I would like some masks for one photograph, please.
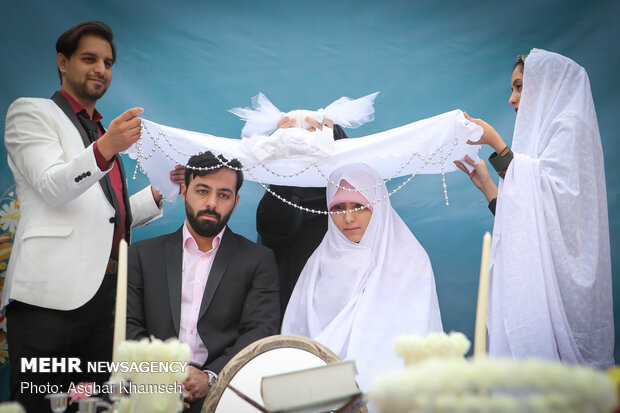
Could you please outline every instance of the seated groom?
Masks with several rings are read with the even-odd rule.
[[[189,394],[186,405],[190,412],[199,412],[211,385],[222,368],[235,354],[254,341],[278,333],[280,314],[277,270],[273,252],[233,232],[226,225],[238,202],[243,175],[239,161],[233,160],[222,166],[226,159],[207,152],[190,158],[185,173],[185,184],[181,185],[182,198],[186,211],[186,220],[182,227],[173,233],[135,243],[129,249],[127,313],[127,339],[135,340],[152,335],[160,339],[177,337],[191,347],[190,372],[183,386]]]

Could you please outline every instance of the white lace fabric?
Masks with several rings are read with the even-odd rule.
[[[166,200],[174,203],[178,194],[178,187],[169,180],[169,172],[178,164],[186,164],[191,155],[209,150],[216,154],[223,154],[227,159],[237,158],[243,163],[245,179],[268,184],[308,187],[328,186],[326,179],[332,171],[341,165],[356,162],[363,162],[373,166],[384,179],[417,174],[440,174],[458,170],[452,160],[463,160],[466,154],[477,160],[478,145],[467,145],[467,140],[478,140],[483,130],[475,124],[466,120],[461,110],[448,112],[392,129],[358,138],[351,138],[334,141],[329,128],[314,132],[304,131],[298,128],[280,129],[274,138],[265,136],[254,139],[232,139],[166,126],[144,119],[141,139],[127,151],[130,157],[138,160],[139,166],[147,175],[154,187],[160,191]]]

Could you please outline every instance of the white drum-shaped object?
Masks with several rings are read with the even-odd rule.
[[[328,348],[317,342],[305,337],[289,335],[278,335],[265,338],[250,345],[234,356],[218,375],[218,379],[206,398],[201,413],[252,413],[260,411],[227,387],[229,384],[260,405],[264,406],[261,394],[261,381],[263,377],[286,372],[321,366],[331,362],[339,361],[338,357]]]

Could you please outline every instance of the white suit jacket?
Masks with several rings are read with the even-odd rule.
[[[2,307],[14,300],[46,308],[65,310],[78,308],[94,296],[103,279],[112,244],[115,211],[98,181],[109,171],[101,171],[96,163],[92,145],[86,147],[78,129],[69,117],[51,99],[21,98],[11,104],[7,113],[5,132],[5,143],[8,155],[8,164],[13,173],[20,206],[20,220],[7,270],[2,297]],[[154,201],[149,186],[130,198],[130,207],[133,218],[132,227],[143,225],[160,216],[161,210]]]

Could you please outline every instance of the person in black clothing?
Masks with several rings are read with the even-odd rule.
[[[281,313],[282,318],[300,273],[309,257],[319,245],[327,230],[327,215],[317,214],[303,211],[286,204],[267,191],[257,206],[256,224],[258,235],[258,243],[271,248],[275,253],[279,276]],[[297,205],[316,210],[324,210],[326,203],[326,191],[324,187],[301,187],[270,185],[269,190]],[[332,127],[335,140],[347,138],[346,132],[338,125],[334,125],[331,120],[324,118],[323,122],[327,127]],[[295,121],[285,116],[278,124],[278,128],[284,128],[292,126]],[[313,119],[307,118],[308,122],[319,128],[323,127]]]

